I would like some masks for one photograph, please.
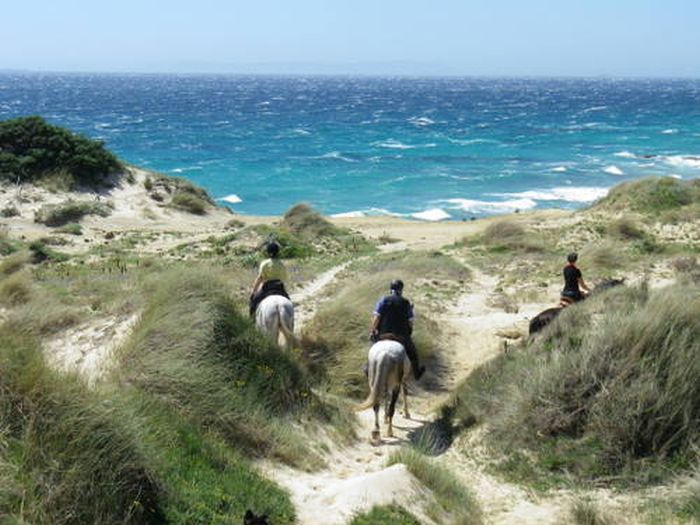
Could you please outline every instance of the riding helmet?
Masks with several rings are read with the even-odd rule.
[[[275,241],[271,241],[267,243],[266,248],[266,252],[268,256],[272,257],[276,257],[279,253],[280,249],[280,245],[276,242]]]
[[[390,290],[400,293],[402,292],[404,285],[403,281],[398,279],[396,279],[391,281],[390,286]]]

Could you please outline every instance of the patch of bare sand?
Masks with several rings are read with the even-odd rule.
[[[113,316],[97,319],[70,329],[45,344],[45,354],[49,363],[58,370],[76,373],[80,376],[91,386],[103,378],[113,365],[113,353],[126,339],[139,319],[139,315],[135,314],[128,317],[120,318]]]

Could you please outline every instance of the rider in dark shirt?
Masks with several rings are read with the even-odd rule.
[[[416,380],[420,379],[426,368],[419,365],[417,350],[411,338],[414,314],[412,304],[402,296],[403,284],[402,280],[393,280],[390,285],[391,294],[381,299],[376,305],[372,321],[370,337],[373,342],[382,339],[392,339],[398,341],[404,346]]]
[[[567,256],[567,264],[563,270],[565,285],[561,295],[562,303],[567,303],[576,302],[584,299],[590,290],[583,280],[581,271],[576,265],[578,257],[577,253],[573,252]]]

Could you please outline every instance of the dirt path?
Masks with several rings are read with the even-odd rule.
[[[526,332],[528,319],[547,305],[524,305],[518,313],[506,313],[489,306],[489,298],[498,284],[497,278],[472,268],[473,279],[469,288],[439,320],[446,328],[449,344],[444,356],[449,374],[444,378],[446,393],[437,396],[421,390],[409,398],[412,419],[405,419],[402,414],[395,416],[395,437],[388,438],[382,425],[382,445],[372,446],[369,439],[373,423],[373,412],[369,410],[359,413],[359,441],[346,448],[327,441],[324,445],[331,451],[326,454],[327,468],[319,472],[307,473],[268,462],[261,465],[266,474],[289,491],[298,514],[299,522],[304,525],[323,525],[346,524],[356,513],[367,511],[375,505],[395,503],[402,505],[425,523],[434,523],[423,511],[431,496],[401,464],[386,468],[387,460],[393,452],[409,442],[409,435],[432,421],[434,412],[446,399],[451,391],[477,366],[497,355],[503,348],[503,340],[496,334],[501,330]],[[527,517],[522,523],[552,523],[556,520],[557,510],[535,501],[525,490],[500,482],[484,472],[480,465],[470,464],[459,451],[459,445],[436,459],[463,479],[466,485],[472,488],[484,510],[487,523],[513,523],[519,521],[518,517]],[[346,265],[330,270],[308,285],[298,295],[306,301],[328,284]],[[311,310],[300,310],[301,319],[310,319]]]

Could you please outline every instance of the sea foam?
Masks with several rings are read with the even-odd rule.
[[[456,198],[444,200],[444,202],[451,204],[465,212],[480,213],[509,213],[518,210],[524,210],[531,209],[537,206],[536,201],[528,198],[520,198],[503,201],[486,201],[470,199]]]
[[[410,216],[417,219],[433,222],[449,219],[452,218],[450,214],[439,208],[433,208],[422,212],[414,213]]]
[[[235,204],[243,202],[241,198],[237,195],[235,194],[231,194],[226,196],[219,199],[219,200],[230,203],[231,204]]]
[[[536,201],[559,201],[581,203],[589,203],[606,196],[608,192],[608,188],[600,187],[557,187],[549,189],[535,190],[513,193],[504,193],[492,194],[495,196],[520,199],[530,199]]]
[[[613,175],[619,176],[624,175],[624,172],[618,167],[614,165],[612,165],[604,168],[602,171],[608,174]]]

